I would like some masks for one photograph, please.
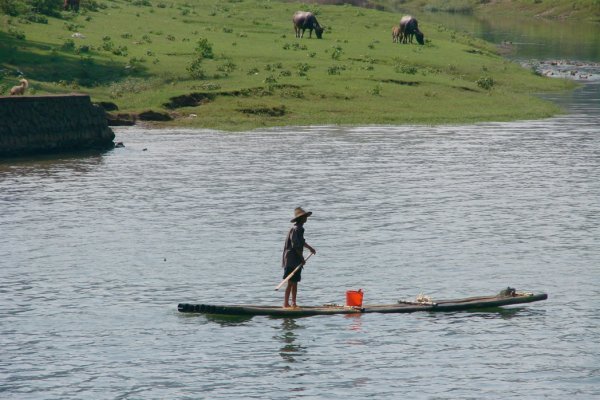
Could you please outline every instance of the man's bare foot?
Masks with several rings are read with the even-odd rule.
[[[295,303],[293,303],[291,307],[294,308],[299,308],[299,306]]]
[[[288,304],[285,304],[284,303],[283,308],[290,308],[292,307]]]

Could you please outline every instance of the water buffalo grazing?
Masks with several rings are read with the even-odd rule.
[[[400,21],[400,28],[402,40],[403,43],[412,42],[413,40],[413,36],[415,36],[418,43],[422,45],[424,44],[424,37],[423,33],[419,30],[418,25],[418,21],[414,17],[406,15],[402,17]]]
[[[312,31],[315,30],[316,35],[318,39],[322,39],[322,34],[324,29],[320,26],[315,16],[312,12],[297,11],[293,17],[293,21],[295,33],[296,38],[302,38],[306,29],[310,30],[309,31],[309,38],[312,37]]]
[[[401,31],[399,26],[393,26],[392,31],[392,37],[393,43],[400,43],[402,39]]]

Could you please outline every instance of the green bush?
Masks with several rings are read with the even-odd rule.
[[[409,74],[413,75],[417,73],[419,71],[418,70],[415,66],[404,64],[400,61],[396,60],[394,67],[395,72],[400,73]]]
[[[230,59],[223,64],[217,67],[217,70],[223,72],[228,73],[226,74],[232,73],[237,67]]]
[[[329,67],[328,67],[327,71],[328,75],[340,75],[342,71],[346,69],[344,66],[334,65]]]
[[[152,5],[150,1],[146,0],[135,0],[130,3],[135,6],[142,7],[140,6],[152,7]]]
[[[60,16],[60,12],[63,6],[63,0],[28,0],[28,4],[30,5],[31,9],[34,13],[42,14],[50,16],[56,16],[56,17]]]
[[[305,97],[304,92],[300,90],[291,88],[285,88],[281,90],[280,96],[286,98],[296,98],[300,99]]]
[[[30,13],[25,16],[26,20],[31,22],[43,24],[48,24],[48,19],[46,16],[39,14],[34,13]]]
[[[333,50],[331,56],[331,58],[335,60],[339,60],[343,52],[342,46],[336,45],[334,47],[333,45]]]
[[[29,7],[23,1],[15,0],[0,0],[0,14],[6,14],[12,16],[16,16],[24,14],[29,11]]]
[[[374,96],[380,96],[381,94],[382,89],[382,85],[378,83],[377,85],[370,90],[370,94]]]
[[[80,5],[81,9],[90,11],[95,12],[101,10],[99,9],[104,9],[108,8],[108,6],[95,0],[84,0],[86,1],[82,1]]]
[[[24,32],[12,27],[10,27],[8,31],[8,34],[13,37],[19,40],[25,40],[26,38],[26,36]]]
[[[476,81],[476,84],[481,88],[487,90],[491,90],[495,84],[495,81],[490,77],[482,77]]]
[[[222,87],[218,84],[210,82],[207,82],[201,85],[201,87],[202,89],[207,90],[217,90],[221,88]]]
[[[128,50],[127,46],[119,46],[117,47],[112,49],[112,52],[114,55],[121,56],[125,57],[128,56]]]
[[[64,24],[65,29],[72,32],[76,32],[83,26],[74,23],[66,22]]]
[[[300,63],[296,65],[298,77],[299,76],[306,76],[311,67],[309,64],[305,63]]]
[[[186,69],[192,78],[201,80],[206,78],[206,74],[203,68],[202,67],[202,60],[204,60],[200,57],[191,62]]]
[[[291,48],[296,51],[299,50],[307,50],[307,46],[296,42],[291,45]]]
[[[75,50],[75,42],[71,39],[67,39],[61,46],[61,50],[70,52]]]
[[[114,99],[119,98],[126,94],[139,93],[143,91],[148,90],[152,87],[152,83],[146,80],[141,79],[137,78],[129,78],[119,82],[113,82],[109,87],[110,97]]]
[[[273,71],[277,69],[281,69],[283,68],[283,64],[280,62],[278,63],[270,64],[266,64],[264,68],[267,71]]]
[[[212,45],[206,38],[200,38],[197,43],[196,50],[202,58],[212,59],[214,56]]]
[[[266,77],[263,82],[268,85],[271,86],[277,84],[277,79],[272,75],[270,75]]]
[[[110,40],[110,37],[104,37],[103,40],[102,46],[101,48],[105,51],[112,51],[114,47],[114,43]]]

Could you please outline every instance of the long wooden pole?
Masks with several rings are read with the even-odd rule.
[[[312,252],[304,261],[304,262],[299,265],[275,288],[275,291],[278,291],[284,284],[288,282],[291,278],[306,262],[313,254]]]

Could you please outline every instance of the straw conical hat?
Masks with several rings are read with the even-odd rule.
[[[312,215],[312,212],[308,212],[302,209],[301,207],[297,207],[294,211],[294,218],[290,221],[292,222],[296,222],[299,218],[303,216],[307,216],[308,217]]]

